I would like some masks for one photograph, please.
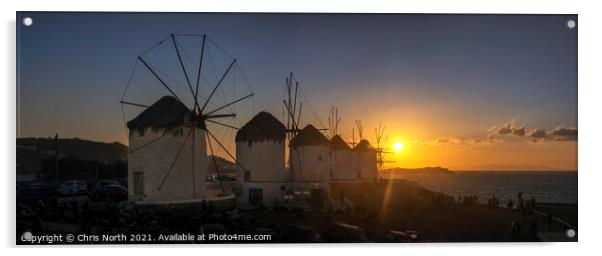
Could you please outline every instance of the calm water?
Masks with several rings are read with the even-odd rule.
[[[518,192],[523,192],[523,197],[529,199],[532,195],[539,202],[564,203],[577,203],[577,172],[573,172],[565,171],[561,172],[511,171],[456,171],[455,174],[397,174],[394,178],[414,181],[431,190],[443,192],[447,194],[456,196],[461,195],[477,195],[480,202],[485,202],[493,195],[501,199],[501,204],[505,205],[508,200],[513,199],[516,203],[516,196]]]

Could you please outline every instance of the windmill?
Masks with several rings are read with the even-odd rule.
[[[377,145],[376,144],[377,158],[377,168],[379,175],[381,179],[384,177],[384,163],[394,163],[394,161],[388,161],[384,159],[384,154],[392,153],[388,151],[385,151],[385,146],[387,145],[388,141],[388,136],[383,139],[384,132],[386,127],[381,124],[380,122],[378,128],[375,128],[375,134]]]
[[[139,200],[153,202],[171,200],[204,199],[211,196],[206,193],[206,176],[208,171],[207,146],[217,174],[221,195],[228,194],[222,181],[215,150],[220,150],[240,166],[218,134],[224,128],[234,131],[238,130],[236,118],[251,107],[240,107],[250,101],[254,95],[247,82],[236,60],[205,34],[170,34],[138,57],[120,101],[123,115],[129,131],[129,156],[128,173],[130,185],[135,191],[130,191],[130,195]],[[222,89],[227,85],[236,88],[237,81],[242,81],[249,90],[238,97],[235,89],[227,93]],[[136,117],[127,121],[126,110],[129,106],[135,108]],[[224,57],[221,63],[215,59],[219,55]],[[137,91],[132,89],[137,82],[139,86]]]
[[[298,91],[299,87],[299,82],[295,78],[293,73],[291,72],[285,80],[285,97],[283,100],[283,114],[286,118],[286,136],[289,147],[289,159],[293,159],[292,158],[293,151],[291,147],[293,139],[294,139],[300,130],[299,125],[301,117],[302,108],[303,106],[302,102],[297,102]],[[290,177],[291,181],[294,181],[295,175],[293,164],[289,164]]]
[[[355,155],[355,163],[356,173],[359,179],[371,181],[376,180],[378,176],[377,165],[377,150],[372,146],[368,140],[364,139],[363,128],[364,130],[361,120],[356,120],[356,126],[360,140],[354,147]],[[353,138],[354,142],[355,144],[355,138]]]
[[[319,118],[319,117],[313,109],[307,98],[303,95],[302,90],[297,79],[295,77],[292,71],[285,80],[285,95],[283,101],[283,114],[286,120],[286,128],[287,140],[289,147],[289,160],[293,159],[293,155],[298,158],[302,157],[300,152],[293,149],[294,140],[301,131],[303,130],[300,125],[303,107],[303,103],[301,99],[302,96],[305,102],[314,116],[313,118],[321,125],[323,126]],[[289,169],[291,181],[295,181],[296,170],[294,164],[289,164]],[[328,130],[327,128],[317,128],[318,131],[323,131]],[[302,162],[298,160],[299,169],[302,169]]]
[[[331,134],[330,143],[331,167],[330,182],[346,182],[355,180],[357,176],[354,172],[354,161],[355,155],[351,147],[343,139],[339,133],[339,126],[341,119],[338,114],[338,108],[331,107],[329,122]]]
[[[363,138],[363,127],[361,121],[362,120],[355,120],[355,126],[356,127],[352,128],[352,141],[350,144],[354,147],[358,144],[355,140],[355,129],[357,129],[359,137],[359,141],[361,141]]]
[[[337,108],[333,106],[332,105],[330,115],[328,119],[330,135],[331,138],[338,134],[338,129],[341,119],[338,114],[338,108]]]

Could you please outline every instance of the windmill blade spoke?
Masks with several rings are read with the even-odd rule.
[[[250,97],[254,96],[254,93],[252,93],[248,95],[238,99],[223,106],[209,112],[205,115],[209,115],[227,107],[234,104],[239,102]]]
[[[233,113],[231,114],[222,114],[210,115],[206,115],[205,118],[219,118],[234,117],[237,115]]]
[[[207,139],[211,154],[212,158],[215,168],[217,175],[219,183],[220,181],[220,186],[223,194],[224,190],[225,192],[223,182],[221,181],[219,169],[216,158],[216,156],[214,153],[210,137],[207,137]]]
[[[129,102],[121,100],[120,103],[130,105],[144,108],[148,108],[150,106],[146,105],[137,103]]]
[[[128,152],[133,153],[150,145],[158,141],[167,136],[168,133],[163,133],[163,135],[148,142],[134,149],[132,149]]]
[[[189,76],[183,63],[178,45],[176,41],[175,35],[172,32],[171,36],[174,48],[175,48],[179,62],[185,77],[187,82],[188,88],[189,86],[190,91],[193,96],[195,95],[195,93],[192,87]],[[195,105],[194,109],[196,110],[196,104],[197,102],[195,98]]]
[[[220,125],[230,128],[237,130],[241,129],[230,125],[215,121],[214,120],[206,119],[206,121]]]
[[[206,130],[207,134],[209,134],[218,144],[227,154],[235,163],[245,170],[247,169],[231,154],[219,140],[208,130]]]
[[[175,93],[163,80],[146,62],[141,56],[138,56],[138,58],[144,65],[160,82],[180,103],[184,104],[182,101]]]
[[[289,118],[291,118],[293,123],[293,127],[294,129],[298,129],[298,127],[295,121],[295,117],[294,117],[291,109],[285,100],[283,100],[283,102],[286,108],[289,115]]]
[[[161,190],[166,181],[174,167],[186,143],[194,128],[195,127],[192,127],[187,135],[184,140],[172,162],[159,187],[158,186],[158,190]]]
[[[301,116],[303,104],[301,103],[300,102],[299,109],[298,117],[295,123],[297,124],[297,128],[296,126],[297,130],[299,128],[298,126],[300,123]]]
[[[201,109],[200,113],[202,113],[206,107],[208,103],[211,99],[217,89],[221,84],[226,76],[229,72],[236,61],[236,59],[234,59],[222,76],[216,86],[215,86]]]
[[[201,112],[200,107],[198,103],[198,97],[199,85],[201,76],[201,72],[203,61],[204,52],[205,48],[206,36],[205,33],[203,36],[201,52],[199,63],[198,72],[197,74],[196,89],[194,94],[195,98],[195,105],[197,109],[198,107],[198,113],[200,113]]]

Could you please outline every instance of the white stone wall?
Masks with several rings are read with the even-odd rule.
[[[349,150],[331,150],[330,161],[331,159],[331,166],[332,174],[330,178],[331,181],[342,181],[357,180],[358,176],[355,171],[354,166],[354,156],[353,151]]]
[[[285,147],[283,142],[265,141],[250,144],[247,142],[236,142],[236,157],[239,163],[251,172],[251,182],[281,182],[285,181]],[[244,172],[239,165],[238,180],[240,181],[244,181]]]
[[[307,146],[301,146],[294,148],[291,156],[292,160],[293,173],[295,182],[308,181],[313,181],[320,182],[329,181],[330,171],[330,160],[329,147],[325,145],[309,145]]]
[[[158,140],[163,134],[160,132],[154,132],[149,128],[142,137],[135,132],[130,135],[129,142],[128,171],[128,193],[131,199],[152,202],[206,198],[206,192],[205,181],[207,173],[207,157],[205,137],[205,131],[197,128],[188,135],[192,128],[184,127],[181,135],[175,136],[170,134]],[[143,172],[144,188],[144,197],[138,199],[134,194],[134,174],[137,171]],[[160,186],[183,143],[184,145],[172,169],[159,191]],[[157,141],[146,146],[141,147],[157,139]]]
[[[354,163],[355,169],[355,173],[360,175],[361,180],[368,181],[375,181],[378,177],[377,167],[376,160],[376,151],[355,151],[355,159]]]

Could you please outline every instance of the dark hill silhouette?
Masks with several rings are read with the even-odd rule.
[[[76,138],[59,138],[58,143],[60,156],[71,156],[78,157],[83,159],[101,161],[111,163],[127,159],[127,146],[117,142],[110,143],[98,142]],[[54,138],[18,138],[16,143],[17,145],[17,162],[24,161],[33,161],[38,162],[43,159],[50,158],[54,158],[55,145]]]

